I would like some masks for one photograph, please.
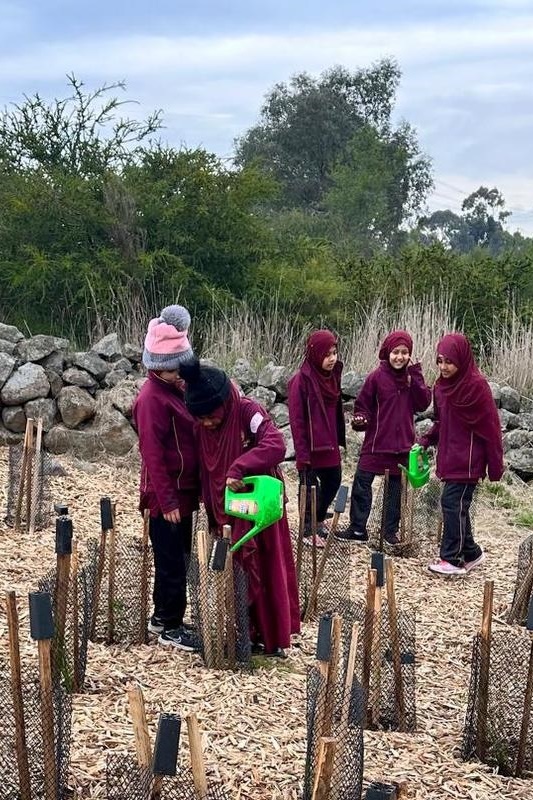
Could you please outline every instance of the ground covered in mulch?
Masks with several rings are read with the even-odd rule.
[[[250,674],[207,671],[198,656],[168,650],[155,644],[127,647],[90,644],[85,693],[74,697],[70,784],[78,798],[105,798],[105,758],[110,751],[134,753],[134,738],[127,707],[126,688],[133,680],[142,686],[153,737],[159,712],[198,713],[209,774],[219,779],[235,798],[296,798],[301,790],[305,753],[305,672],[314,655],[316,624],[308,624],[287,662],[261,663]],[[517,507],[504,509],[484,492],[476,522],[477,537],[488,555],[486,564],[463,579],[443,580],[427,572],[427,557],[395,559],[397,597],[400,608],[417,608],[417,733],[365,732],[365,780],[408,779],[411,798],[533,799],[533,781],[503,778],[479,763],[462,763],[458,758],[467,699],[472,637],[480,627],[484,579],[495,580],[495,608],[502,609],[509,601],[514,586],[518,545],[531,531],[516,525]],[[137,510],[137,467],[131,463],[118,463],[88,467],[65,458],[61,460],[68,474],[52,480],[53,499],[67,501],[81,548],[88,538],[99,534],[99,497],[109,495],[117,502],[117,527],[121,535],[141,534],[141,522]],[[0,657],[8,656],[4,595],[7,590],[17,590],[21,625],[21,643],[25,665],[36,664],[36,648],[29,636],[27,592],[37,588],[37,580],[55,564],[53,527],[33,537],[17,536],[0,521]],[[353,547],[352,580],[354,598],[363,600],[370,553],[366,547]],[[7,451],[0,451],[0,499],[3,510],[6,502]],[[532,491],[522,488],[516,491],[518,510],[529,507]],[[291,516],[296,509],[294,481],[289,481]],[[180,758],[187,760],[187,743],[185,734]]]

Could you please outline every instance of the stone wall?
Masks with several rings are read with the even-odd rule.
[[[22,441],[27,417],[43,417],[44,447],[56,454],[68,452],[81,459],[91,461],[106,455],[124,456],[136,450],[137,438],[130,421],[133,402],[145,379],[145,372],[141,362],[142,351],[138,346],[120,343],[117,334],[111,333],[95,344],[89,352],[73,352],[67,340],[52,336],[40,335],[27,338],[15,327],[0,323],[0,446]],[[510,467],[526,478],[533,478],[533,401],[522,397],[513,388],[490,383],[501,421],[506,459]],[[294,459],[294,448],[290,431],[286,398],[291,369],[270,363],[258,372],[246,361],[238,360],[230,373],[245,393],[264,405],[283,434],[287,447],[287,460]],[[347,414],[364,381],[364,375],[346,370],[341,381]],[[417,430],[420,434],[431,425],[431,408],[417,418]],[[361,437],[350,435],[349,448],[356,447]]]

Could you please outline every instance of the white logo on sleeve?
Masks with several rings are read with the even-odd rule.
[[[250,429],[253,434],[257,433],[258,430],[265,418],[263,416],[260,412],[256,412],[251,419],[250,424]]]

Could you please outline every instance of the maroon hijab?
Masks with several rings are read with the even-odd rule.
[[[228,519],[224,512],[224,495],[229,466],[242,454],[242,437],[240,413],[240,396],[237,387],[232,383],[229,395],[222,405],[213,412],[213,416],[217,416],[223,420],[218,428],[208,429],[200,425],[198,431],[199,455],[209,474],[211,501],[213,505],[213,513],[219,526],[227,523]]]
[[[486,380],[479,370],[474,358],[469,340],[462,334],[457,333],[445,335],[439,342],[437,348],[437,356],[443,356],[454,364],[458,369],[454,376],[446,379],[441,377],[437,379],[436,384],[443,395],[452,406],[457,417],[467,426],[473,429],[479,437],[488,441],[493,441],[495,436],[501,437],[500,423],[499,418],[490,388]]]
[[[378,355],[381,362],[381,368],[387,372],[392,374],[397,383],[402,386],[406,386],[408,382],[407,366],[400,369],[396,369],[390,364],[389,359],[390,353],[397,347],[403,345],[407,347],[410,355],[412,354],[413,344],[412,338],[408,332],[403,330],[396,330],[388,334],[382,343]]]
[[[319,330],[312,333],[307,340],[306,351],[304,363],[311,367],[306,372],[311,379],[315,387],[323,396],[325,401],[336,402],[340,396],[341,388],[340,374],[339,370],[335,370],[327,371],[322,369],[322,364],[330,349],[337,346],[338,342],[337,338],[330,330]]]

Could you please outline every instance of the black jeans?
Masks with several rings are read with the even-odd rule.
[[[372,485],[377,473],[369,472],[358,467],[354,476],[352,487],[350,505],[350,523],[357,532],[366,534],[368,520],[372,505]],[[389,481],[386,501],[385,524],[384,535],[385,539],[392,537],[399,531],[401,512],[401,479],[399,475],[389,475]]]
[[[443,533],[440,551],[440,558],[456,566],[461,566],[466,562],[476,560],[482,553],[482,548],[474,542],[470,517],[470,507],[477,484],[452,482],[446,481],[442,492],[441,503],[443,518]]]
[[[306,509],[306,522],[310,520],[311,510],[309,486],[317,486],[317,522],[320,523],[324,522],[328,508],[335,497],[340,486],[342,474],[341,467],[341,466],[319,468],[307,469],[299,473],[300,482],[299,487],[304,483],[308,486]]]
[[[192,516],[185,517],[180,523],[174,524],[166,521],[162,516],[150,517],[149,528],[149,534],[153,550],[155,574],[153,595],[154,609],[154,615],[161,620],[166,631],[179,627],[182,623],[187,603],[186,565],[190,557],[192,533]]]

